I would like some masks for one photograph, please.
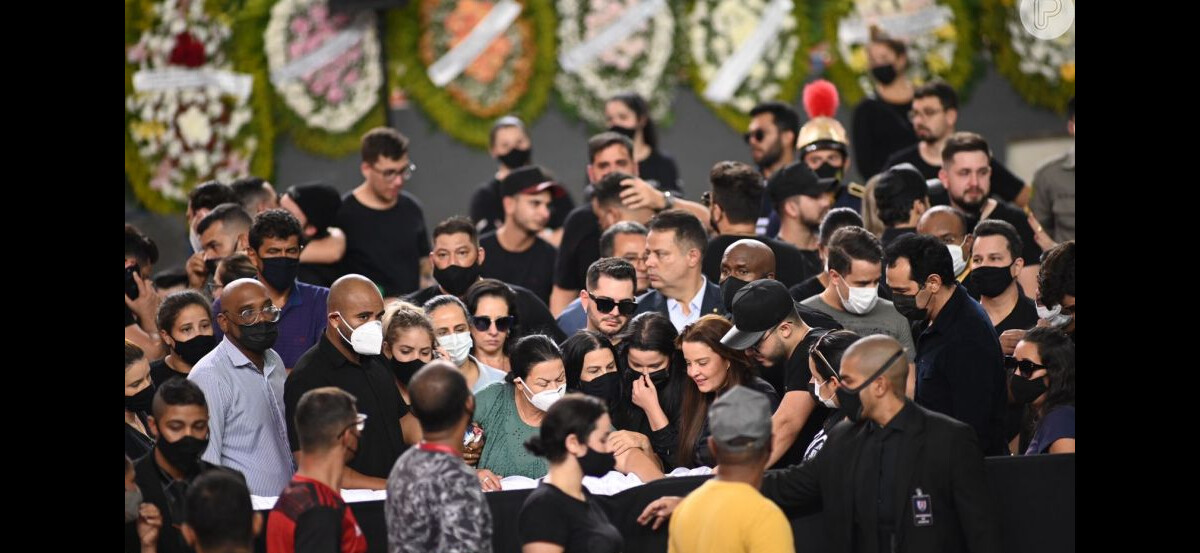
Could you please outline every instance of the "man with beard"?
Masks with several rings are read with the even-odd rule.
[[[939,79],[916,88],[912,108],[909,114],[918,139],[917,143],[893,153],[884,164],[884,169],[903,163],[911,163],[927,180],[937,178],[942,165],[942,152],[950,136],[954,134],[958,115],[958,98],[952,87]],[[990,157],[992,193],[1001,199],[1023,206],[1028,204],[1031,194],[1031,189],[1003,165]],[[945,198],[934,198],[935,205],[945,204]]]
[[[818,251],[818,232],[821,221],[832,206],[835,181],[822,181],[804,162],[794,162],[772,175],[767,184],[767,191],[781,219],[781,225],[778,238],[800,249],[807,264],[802,274],[812,275],[823,270]]]
[[[794,160],[794,146],[799,128],[799,116],[793,108],[780,102],[766,102],[756,105],[750,112],[751,120],[744,138],[749,147],[752,159],[765,181]],[[777,207],[764,199],[759,218],[756,224],[756,234],[772,236],[778,233],[780,224],[780,214],[776,211]]]
[[[999,219],[1012,224],[1017,230],[1023,245],[1021,256],[1024,260],[1025,265],[1020,274],[1019,281],[1024,292],[1033,298],[1037,293],[1037,277],[1042,251],[1037,242],[1025,212],[1009,202],[991,198],[991,159],[989,145],[982,136],[974,133],[959,132],[950,137],[942,151],[943,166],[938,175],[943,182],[950,197],[951,205],[967,215],[967,233],[972,232],[979,221],[986,219]]]
[[[646,270],[645,259],[646,239],[648,231],[643,224],[633,221],[622,221],[606,229],[600,238],[600,258],[613,257],[623,259],[634,267],[636,272],[635,298],[644,294],[649,290],[649,278]],[[558,327],[568,338],[587,326],[587,316],[581,301],[577,296],[557,318]]]

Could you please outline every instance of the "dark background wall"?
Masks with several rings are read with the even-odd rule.
[[[477,185],[491,178],[497,164],[485,152],[462,145],[437,129],[416,107],[391,113],[391,124],[411,139],[411,158],[419,169],[407,189],[423,202],[428,226],[454,214],[467,214],[469,197]],[[697,198],[707,186],[707,174],[714,162],[729,159],[751,162],[741,135],[716,117],[687,86],[678,87],[674,103],[675,123],[660,132],[663,149],[677,160],[688,198]],[[991,143],[998,158],[1005,159],[1007,143],[1027,137],[1065,134],[1065,123],[1055,112],[1029,107],[1002,76],[990,66],[960,111],[958,128],[982,133]],[[535,162],[548,167],[568,186],[576,200],[583,185],[588,130],[585,124],[567,119],[552,102],[543,115],[531,125]],[[362,182],[357,154],[337,159],[324,158],[301,151],[283,136],[276,145],[276,171],[272,181],[279,192],[293,184],[322,180],[346,192]],[[135,224],[157,241],[163,254],[156,271],[185,262],[187,239],[182,215],[164,216],[144,212],[126,195],[126,221]],[[837,117],[849,128],[852,106],[842,106]]]

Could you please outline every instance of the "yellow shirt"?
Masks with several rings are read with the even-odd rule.
[[[670,519],[669,530],[669,553],[685,553],[794,552],[793,535],[790,524],[779,507],[764,497],[750,484],[712,479],[693,491],[678,505]]]

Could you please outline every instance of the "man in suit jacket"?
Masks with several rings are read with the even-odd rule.
[[[847,350],[841,362],[841,386],[837,391],[838,403],[848,418],[834,427],[824,448],[812,462],[765,474],[761,492],[786,509],[805,513],[821,509],[834,551],[1000,552],[1001,540],[994,502],[985,480],[983,455],[972,427],[917,405],[904,396],[908,367],[901,345],[893,338],[877,334],[858,341]]]
[[[702,271],[702,257],[707,245],[707,236],[700,219],[685,211],[672,209],[660,212],[650,221],[647,242],[646,268],[652,290],[638,298],[638,314],[645,312],[659,312],[667,316],[678,331],[707,314],[724,314],[720,289],[716,284],[707,280]]]
[[[832,428],[823,450],[812,461],[780,470],[772,470],[765,473],[760,492],[794,516],[821,510],[830,550],[843,553],[896,551],[998,553],[1001,549],[1000,531],[993,498],[985,480],[983,458],[975,433],[969,426],[915,404],[904,396],[908,366],[900,343],[889,336],[877,335],[858,340],[842,357],[837,401],[848,418]],[[671,514],[680,498],[664,497],[649,504],[639,518],[639,523],[660,522]]]

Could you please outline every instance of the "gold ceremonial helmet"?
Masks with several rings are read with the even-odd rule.
[[[807,122],[799,131],[796,147],[802,156],[813,151],[831,149],[840,151],[844,156],[848,154],[848,139],[847,134],[842,124],[832,117],[816,117]]]

